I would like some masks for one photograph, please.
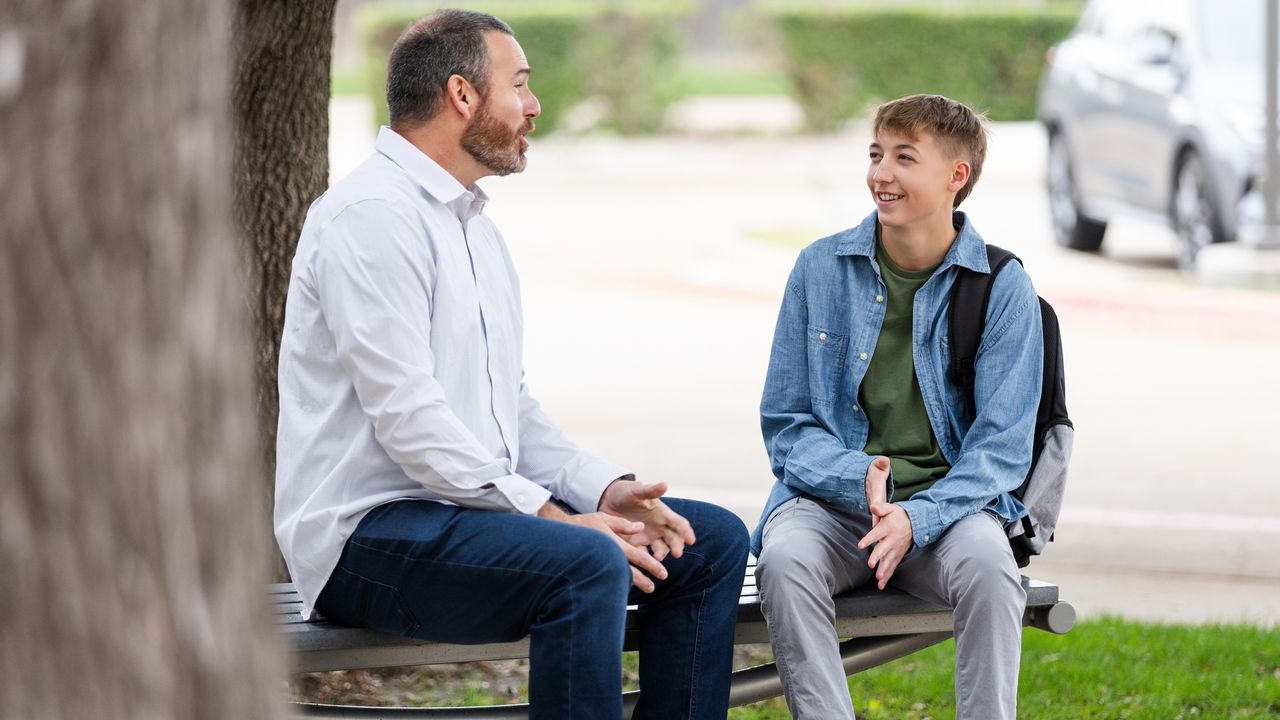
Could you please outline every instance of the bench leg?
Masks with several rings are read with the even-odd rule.
[[[852,638],[840,644],[840,651],[846,675],[852,675],[908,655],[953,637],[949,631],[911,635],[879,637]],[[734,672],[731,689],[730,706],[735,707],[749,704],[779,696],[783,691],[775,663],[771,663]]]

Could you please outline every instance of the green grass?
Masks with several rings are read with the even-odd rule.
[[[1025,630],[1019,699],[1019,716],[1040,720],[1223,720],[1280,718],[1280,628],[1268,629],[1239,625],[1175,626],[1106,619],[1081,623],[1066,637]],[[406,672],[313,674],[294,681],[296,696],[322,702],[372,704],[499,704],[516,701],[525,694],[527,663],[487,663],[464,670],[434,668]],[[950,641],[850,678],[851,692],[859,719],[938,720],[954,716],[953,670],[954,643]],[[729,711],[730,720],[785,720],[790,717],[781,698]],[[737,666],[768,662],[767,652],[756,647],[739,650]],[[628,687],[634,687],[636,661],[632,653],[624,661]]]
[[[679,95],[683,97],[701,96],[784,96],[790,93],[789,83],[784,73],[778,70],[722,68],[707,67],[694,64],[686,64],[678,70],[676,81]]]
[[[1127,719],[1140,720],[1192,720],[1252,718],[1280,719],[1280,629],[1262,629],[1245,626],[1164,626],[1109,619],[1083,623],[1064,637],[1031,630],[1025,631],[1019,698],[1019,716],[1041,720]],[[852,677],[849,684],[857,715],[862,719],[920,720],[954,716],[953,668],[955,642],[949,641],[889,664]],[[781,699],[733,710],[729,717],[735,720],[782,720],[789,717]]]

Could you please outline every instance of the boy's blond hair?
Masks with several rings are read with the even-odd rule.
[[[948,157],[966,159],[971,169],[970,177],[954,198],[953,207],[957,207],[971,192],[981,173],[987,147],[987,129],[985,116],[954,100],[938,95],[918,94],[891,101],[876,108],[871,133],[878,136],[882,129],[898,133],[914,141],[918,141],[921,131],[930,134]]]

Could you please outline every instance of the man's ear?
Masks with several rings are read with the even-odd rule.
[[[471,83],[461,76],[454,74],[449,77],[446,84],[446,98],[450,106],[465,120],[470,120],[471,116],[478,110],[480,101],[479,94]]]
[[[971,166],[969,162],[962,160],[953,163],[953,171],[948,184],[948,191],[953,192],[959,192],[968,181],[971,175]]]

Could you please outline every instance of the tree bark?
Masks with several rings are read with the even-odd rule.
[[[258,416],[261,429],[261,450],[267,472],[264,479],[266,508],[271,508],[279,401],[276,374],[291,264],[307,207],[328,187],[328,109],[335,0],[237,0],[235,24],[234,116],[235,120],[234,191],[235,214],[245,243],[242,252],[256,337],[255,350]],[[284,573],[278,561],[276,575]]]
[[[260,487],[262,474],[253,402],[250,344],[231,213],[229,86],[231,20],[222,3],[199,0],[11,0],[0,13],[0,436],[0,718],[261,718],[277,715],[284,660],[265,609]]]

